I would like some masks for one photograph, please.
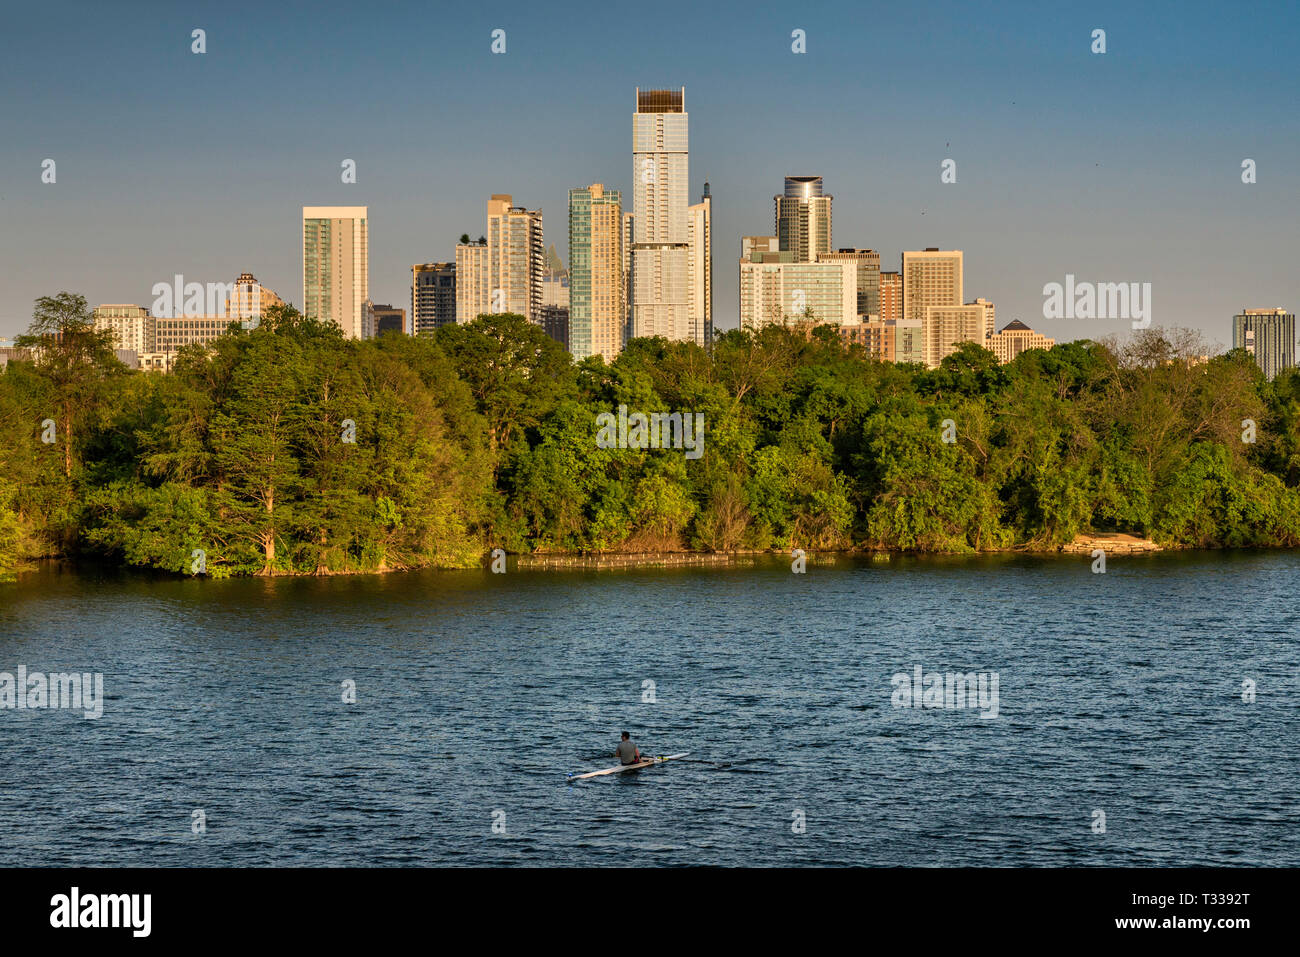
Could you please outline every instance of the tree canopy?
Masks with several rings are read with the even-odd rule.
[[[83,297],[63,293],[38,300],[31,331],[19,341],[36,350],[33,361],[11,361],[0,380],[0,578],[39,556],[84,556],[180,574],[312,574],[474,564],[493,546],[521,552],[863,548],[955,552],[999,548],[1053,548],[1083,532],[1114,529],[1190,546],[1293,546],[1300,542],[1300,373],[1292,369],[1268,383],[1248,356],[1236,351],[1202,360],[1201,345],[1183,331],[1146,330],[1126,343],[1079,341],[1024,353],[1005,366],[976,344],[963,344],[935,370],[877,361],[831,334],[778,327],[721,333],[710,348],[659,339],[633,340],[615,361],[571,361],[565,349],[519,315],[490,315],[425,336],[348,340],[335,328],[278,305],[252,330],[235,328],[207,346],[182,349],[171,374],[129,371],[114,359],[108,334],[95,332]],[[597,416],[624,408],[631,412],[701,414],[705,430],[702,456],[690,459],[679,448],[597,447]]]

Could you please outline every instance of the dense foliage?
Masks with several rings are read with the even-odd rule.
[[[976,345],[966,343],[937,370],[878,362],[841,343],[833,330],[772,327],[755,334],[727,332],[707,351],[693,344],[636,339],[611,366],[596,358],[573,364],[563,348],[519,316],[496,314],[419,339],[395,335],[361,343],[288,307],[274,310],[254,331],[239,330],[180,355],[173,374],[131,372],[115,360],[106,333],[95,333],[84,298],[65,293],[38,301],[32,329],[19,343],[38,350],[33,361],[12,361],[0,376],[0,578],[33,557],[89,555],[186,575],[202,564],[210,575],[348,572],[479,562],[490,547],[529,552],[863,547],[926,551],[1053,547],[1091,529],[1128,531],[1167,543],[1207,546],[1297,545],[1300,536],[1300,375],[1292,369],[1270,384],[1240,351],[1197,362],[1204,348],[1185,334],[1145,330],[1125,344],[1079,341],[1024,353],[1005,367]],[[623,405],[633,412],[703,413],[704,455],[689,459],[682,450],[596,447],[597,416]]]

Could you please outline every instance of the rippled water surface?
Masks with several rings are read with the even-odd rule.
[[[843,560],[794,575],[783,561],[742,568],[559,572],[426,572],[357,578],[185,581],[46,569],[0,589],[0,670],[103,672],[106,701],[99,721],[69,711],[0,709],[0,865],[681,865],[1300,865],[1297,554],[1192,554],[1110,560],[1106,574],[1091,574],[1091,559],[1026,558]],[[891,675],[922,670],[998,673],[999,712],[894,708]],[[623,728],[649,753],[692,752],[691,760],[570,786],[566,773],[604,768]],[[344,681],[356,681],[357,704],[341,701]],[[196,808],[206,815],[206,834],[191,833]],[[1257,700],[1242,701],[1244,680],[1257,682]]]

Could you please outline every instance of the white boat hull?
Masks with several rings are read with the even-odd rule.
[[[687,756],[691,752],[683,752],[675,754],[647,759],[633,764],[625,765],[579,774],[572,774],[568,776],[568,780],[582,780],[602,776],[627,772],[649,767],[675,759]]]

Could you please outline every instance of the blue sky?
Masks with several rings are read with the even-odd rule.
[[[903,249],[960,248],[966,253],[965,294],[997,303],[999,327],[1015,317],[1062,340],[1126,331],[1122,320],[1044,320],[1042,286],[1072,273],[1083,282],[1152,282],[1154,324],[1194,326],[1226,344],[1232,314],[1243,307],[1300,307],[1300,109],[1300,5],[1293,3],[713,3],[660,5],[635,3],[154,3],[9,4],[0,45],[0,337],[25,330],[35,297],[70,289],[102,302],[151,303],[151,286],[180,272],[190,281],[230,281],[243,270],[301,306],[301,205],[369,205],[371,222],[372,298],[408,308],[411,263],[453,258],[458,235],[482,233],[486,197],[500,191],[544,213],[547,238],[567,260],[567,189],[595,182],[630,191],[633,88],[684,86],[691,121],[691,198],[710,180],[715,203],[715,307],[718,327],[735,326],[740,236],[772,231],[772,201],[786,174],[821,174],[834,197],[834,245],[874,247],[893,270]],[[340,162],[357,161],[357,184],[340,183]],[[206,29],[207,53],[190,53],[192,29]],[[957,184],[939,183],[944,158],[957,162]],[[1244,158],[1257,161],[1258,183],[1240,182]],[[491,31],[506,30],[506,54],[490,53]],[[41,161],[57,162],[57,183],[41,184]],[[1089,52],[1095,28],[1106,29],[1107,53]],[[807,54],[790,52],[795,28],[807,33]]]

